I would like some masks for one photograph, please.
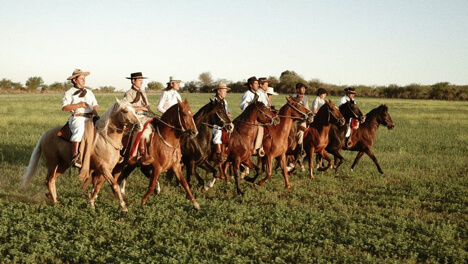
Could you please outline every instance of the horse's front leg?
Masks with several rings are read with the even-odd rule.
[[[323,168],[324,167],[319,168],[319,171],[323,171],[325,172],[333,166],[333,161],[325,150],[322,150],[320,153],[320,154],[328,163],[327,167]]]
[[[268,155],[267,154],[265,163],[266,167],[266,177],[259,182],[258,185],[260,186],[264,184],[267,180],[271,178],[272,173],[272,169],[273,157]],[[284,163],[283,165],[283,162],[280,162],[281,170],[282,168],[284,173],[285,169],[287,174],[287,170],[286,166],[282,166],[285,165],[286,163],[286,158],[284,154]]]
[[[352,172],[355,166],[363,155],[365,153],[362,151],[360,151],[357,155],[351,167],[351,170]]]
[[[189,186],[183,175],[180,165],[175,165],[173,169],[174,172],[177,178],[185,190],[187,195],[189,199],[192,203],[195,210],[199,210],[200,208],[199,204],[198,203],[195,199],[192,194]]]
[[[248,158],[243,164],[247,166],[248,168],[253,169],[254,169],[256,173],[255,174],[253,177],[244,177],[244,180],[254,183],[260,174],[260,171],[258,167],[252,162],[250,158]]]
[[[207,171],[212,173],[212,179],[210,180],[203,186],[202,191],[205,192],[207,191],[214,186],[214,184],[218,178],[217,175],[217,171],[206,159],[201,165],[200,163],[200,167]]]
[[[110,171],[106,168],[102,168],[102,173],[103,175],[110,184],[114,194],[119,201],[119,205],[121,206],[123,212],[127,212],[128,210],[124,201],[122,195],[120,191],[120,187],[117,181],[113,176]]]
[[[376,166],[380,174],[384,174],[383,170],[381,168],[375,155],[371,149],[368,149],[366,152],[367,155],[372,159]]]
[[[89,198],[90,207],[93,209],[95,209],[95,201],[97,198],[99,192],[102,187],[104,182],[105,182],[105,178],[100,174],[96,172],[92,174],[92,178],[93,188]]]

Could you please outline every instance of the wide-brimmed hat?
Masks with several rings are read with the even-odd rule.
[[[169,80],[170,81],[166,83],[168,84],[172,82],[181,82],[181,80],[174,76],[170,76]]]
[[[278,95],[279,95],[279,94],[275,92],[273,87],[268,87],[267,90],[267,94]]]
[[[91,73],[89,72],[85,72],[79,69],[75,69],[72,74],[72,76],[68,77],[67,80],[71,80],[77,77],[78,76],[82,75],[87,76]]]
[[[324,88],[319,88],[317,91],[317,96],[321,95],[322,94],[328,94],[328,91]]]
[[[128,79],[147,79],[147,77],[143,77],[142,72],[134,72],[136,73],[131,73],[131,76],[129,77],[125,77]]]
[[[265,77],[260,77],[258,80],[258,81],[260,85],[266,82],[271,82]]]
[[[308,89],[308,87],[303,83],[297,83],[295,87],[297,88],[295,89],[298,89],[302,87],[305,87],[303,88]]]
[[[353,87],[348,87],[343,90],[348,94],[357,94],[356,89]]]
[[[218,87],[213,88],[212,91],[215,91],[221,89],[227,89],[225,90],[229,91],[232,89],[229,87],[224,83],[220,83],[218,86]]]
[[[259,80],[254,76],[250,77],[247,81],[248,82],[243,85],[248,86],[249,86],[249,85],[254,83],[254,82]]]

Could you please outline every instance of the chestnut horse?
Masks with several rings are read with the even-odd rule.
[[[227,179],[226,171],[229,164],[232,163],[235,177],[237,192],[238,195],[244,195],[240,187],[240,177],[239,173],[240,165],[242,164],[252,169],[255,169],[257,176],[259,173],[259,169],[250,159],[254,151],[254,142],[258,129],[263,129],[264,126],[273,126],[278,124],[279,120],[272,111],[261,102],[254,100],[250,104],[233,122],[235,126],[230,138],[227,150],[227,159],[221,163],[220,168],[221,178]]]
[[[390,130],[394,128],[395,125],[388,111],[388,107],[383,104],[378,107],[370,111],[366,116],[366,120],[359,127],[356,132],[351,135],[352,145],[349,150],[354,151],[359,151],[351,167],[352,171],[364,153],[368,155],[373,161],[378,169],[379,173],[384,174],[379,164],[377,159],[374,154],[372,148],[374,144],[377,131],[379,126],[382,125],[386,127]]]
[[[213,99],[199,110],[194,116],[194,120],[198,131],[198,136],[194,138],[184,136],[182,140],[181,150],[182,152],[182,160],[186,168],[186,176],[188,184],[190,185],[192,175],[195,175],[200,185],[203,186],[203,191],[207,191],[211,185],[205,185],[204,181],[197,172],[195,168],[200,167],[205,170],[212,173],[213,177],[211,183],[216,179],[217,169],[210,164],[209,159],[211,156],[212,149],[213,129],[215,126],[223,129],[228,133],[232,133],[234,127],[226,112],[224,101],[221,101]]]
[[[178,103],[172,106],[163,114],[161,118],[153,118],[152,125],[155,130],[151,137],[151,144],[149,148],[149,153],[154,159],[153,164],[141,167],[148,172],[151,171],[150,181],[148,189],[141,201],[142,206],[146,204],[147,200],[157,185],[159,175],[166,170],[170,170],[174,172],[177,178],[185,190],[189,199],[193,203],[193,207],[197,210],[200,208],[192,194],[182,172],[181,157],[181,138],[185,132],[191,137],[195,137],[198,133],[188,101],[186,98],[183,103],[178,100]],[[125,181],[129,174],[133,169],[130,170],[124,169],[120,177],[118,173],[114,174],[114,177],[119,177],[119,181]],[[96,190],[99,191],[102,181],[93,181]],[[135,165],[126,165],[130,167],[135,167]]]
[[[328,166],[320,170],[327,171],[333,164],[333,162],[325,150],[325,149],[329,142],[329,132],[331,124],[335,122],[338,126],[342,126],[345,124],[345,120],[337,107],[333,103],[331,100],[327,100],[324,105],[320,107],[315,117],[313,122],[309,124],[309,128],[305,131],[304,136],[304,149],[306,153],[306,158],[308,158],[309,166],[309,175],[310,179],[314,179],[313,172],[313,154],[318,153],[321,157],[326,159],[328,163]]]
[[[286,153],[288,149],[288,138],[294,119],[311,121],[313,117],[313,113],[303,105],[291,98],[286,98],[287,102],[284,106],[279,109],[277,115],[280,119],[280,123],[276,126],[268,127],[263,140],[263,148],[265,152],[264,158],[266,167],[266,177],[259,182],[258,185],[264,184],[267,180],[271,178],[272,170],[272,164],[274,157],[278,160],[281,168],[283,171],[283,175],[285,182],[285,187],[289,189],[291,188],[290,186],[286,164]],[[254,183],[258,176],[258,173],[253,177],[247,177],[243,179]]]
[[[350,119],[352,118],[356,119],[361,123],[365,122],[365,117],[362,113],[358,106],[353,101],[349,101],[339,106],[339,108],[341,113],[345,119],[345,126],[339,126],[335,124],[331,125],[329,133],[329,142],[325,150],[334,156],[334,164],[335,172],[337,173],[339,168],[344,162],[344,158],[341,154],[340,150],[345,146],[346,142],[345,136],[350,124]]]
[[[112,176],[111,171],[120,159],[121,139],[128,126],[140,125],[140,121],[136,115],[134,110],[130,103],[124,100],[120,101],[117,100],[96,123],[96,130],[93,129],[92,122],[87,122],[85,135],[82,141],[82,145],[89,142],[81,171],[79,177],[84,181],[89,176],[89,172],[92,171],[96,174],[105,178],[111,185],[114,193],[118,199],[123,211],[128,211],[121,194],[117,182]],[[46,131],[40,138],[33,152],[28,166],[23,177],[23,183],[27,184],[38,169],[41,152],[44,156],[44,160],[47,168],[46,184],[49,191],[48,195],[52,200],[54,205],[60,205],[57,199],[55,183],[56,179],[70,167],[71,159],[71,150],[72,146],[71,142],[57,136],[57,132],[62,128],[59,126]],[[91,203],[92,208],[95,205]]]

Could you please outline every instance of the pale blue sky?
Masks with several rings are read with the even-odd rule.
[[[316,79],[326,83],[346,85],[432,84],[443,81],[465,86],[468,82],[468,0],[414,1],[410,0],[310,1],[279,1],[275,0],[257,1],[195,1],[75,1],[0,0],[0,77],[23,83],[31,76],[41,76],[46,84],[64,81],[75,68],[91,71],[86,84],[93,88],[108,85],[124,90],[129,88],[129,82],[126,78],[131,72],[142,71],[152,81],[166,82],[172,74],[186,81],[197,80],[200,73],[209,71],[215,80],[219,78],[235,81],[244,80],[251,76],[279,76],[283,70],[293,70],[307,80]]]

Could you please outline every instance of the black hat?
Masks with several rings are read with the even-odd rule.
[[[247,81],[248,82],[243,85],[248,86],[249,86],[249,85],[254,83],[254,82],[259,80],[254,76],[250,77]]]
[[[348,87],[343,90],[348,94],[356,94],[356,89],[353,87]]]
[[[134,72],[136,73],[131,73],[131,77],[125,77],[128,79],[147,79],[147,77],[143,77],[142,73],[140,72]]]

